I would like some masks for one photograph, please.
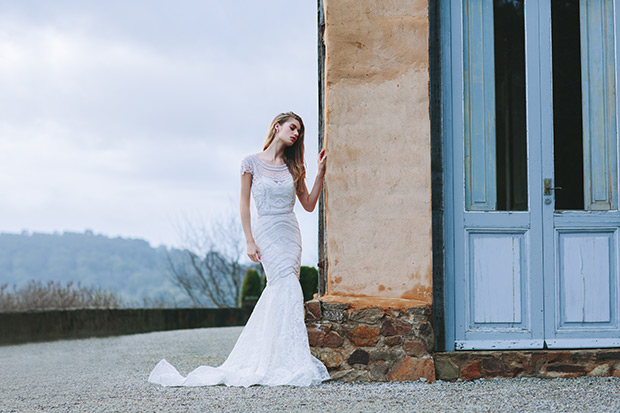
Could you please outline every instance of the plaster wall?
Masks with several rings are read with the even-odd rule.
[[[404,299],[432,303],[430,122],[429,113],[428,0],[324,0],[325,32],[325,143],[328,154],[325,200],[326,219],[325,224],[328,266],[326,298],[337,296]]]

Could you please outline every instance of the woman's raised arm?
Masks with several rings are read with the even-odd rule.
[[[297,193],[298,198],[304,209],[309,212],[313,211],[316,205],[322,188],[326,166],[326,156],[325,149],[322,149],[319,154],[317,175],[313,186],[311,192],[309,192],[304,182],[302,186],[302,190]]]

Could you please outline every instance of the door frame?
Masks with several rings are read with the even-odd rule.
[[[456,266],[461,264],[462,258],[455,255],[457,238],[463,235],[457,232],[456,218],[460,216],[456,208],[464,208],[460,201],[465,198],[454,192],[465,188],[456,187],[455,183],[464,182],[464,170],[455,167],[458,153],[462,148],[464,126],[463,89],[463,1],[453,2],[440,2],[438,14],[439,23],[440,67],[441,88],[440,93],[440,138],[442,150],[442,192],[445,208],[443,216],[444,261],[440,295],[443,313],[443,335],[444,350],[455,351],[456,331],[467,326],[457,325],[455,277],[458,273]],[[548,151],[548,145],[553,149],[552,71],[539,69],[537,78],[528,80],[539,85],[540,94],[534,101],[528,96],[526,105],[528,134],[527,138],[528,146],[532,145],[532,128],[537,129],[540,137],[536,143],[541,147],[528,152],[537,156],[540,170],[536,176],[528,175],[528,209],[532,214],[534,209],[539,209],[532,217],[531,227],[538,226],[542,245],[556,252],[556,228],[543,230],[543,180],[548,174],[549,162],[542,159],[544,149]],[[548,7],[544,8],[540,1],[528,2],[535,5],[536,11],[526,11],[525,33],[526,41],[526,73],[534,73],[532,66],[539,66],[544,59],[551,60],[551,31],[539,32],[541,19],[550,19],[550,0],[542,0]],[[540,288],[548,291],[557,289],[556,274],[557,262],[549,259],[547,250],[545,261],[539,263],[542,271],[553,276],[540,277]],[[600,340],[589,340],[589,345],[574,339],[560,343],[570,347],[592,347],[593,342],[605,347],[620,346],[620,337]],[[546,337],[550,322],[555,322],[558,314],[551,314],[542,302],[543,340],[550,338]],[[618,63],[620,36],[620,7],[615,7],[614,16],[616,39],[616,67]],[[620,90],[620,69],[616,69],[616,87]],[[616,111],[620,110],[620,93],[616,93]],[[529,166],[532,159],[528,159],[528,172],[532,171]],[[535,14],[537,19],[527,19]],[[543,102],[551,103],[546,106],[541,106]],[[615,265],[620,265],[619,260],[615,260]],[[453,63],[457,65],[458,71],[453,67]],[[541,42],[540,35],[546,38]],[[534,46],[532,36],[536,37]],[[526,90],[532,86],[526,84]],[[620,153],[620,144],[616,149]],[[531,53],[536,48],[536,54]],[[522,348],[517,345],[513,348]]]

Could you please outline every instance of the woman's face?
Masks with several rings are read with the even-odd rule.
[[[300,127],[300,123],[294,118],[290,118],[282,124],[276,124],[276,139],[280,139],[286,146],[292,146],[297,140],[299,136]]]

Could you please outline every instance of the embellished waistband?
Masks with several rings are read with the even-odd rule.
[[[258,212],[258,216],[268,216],[281,215],[294,214],[294,210],[288,210],[286,211],[276,211],[262,212]]]

